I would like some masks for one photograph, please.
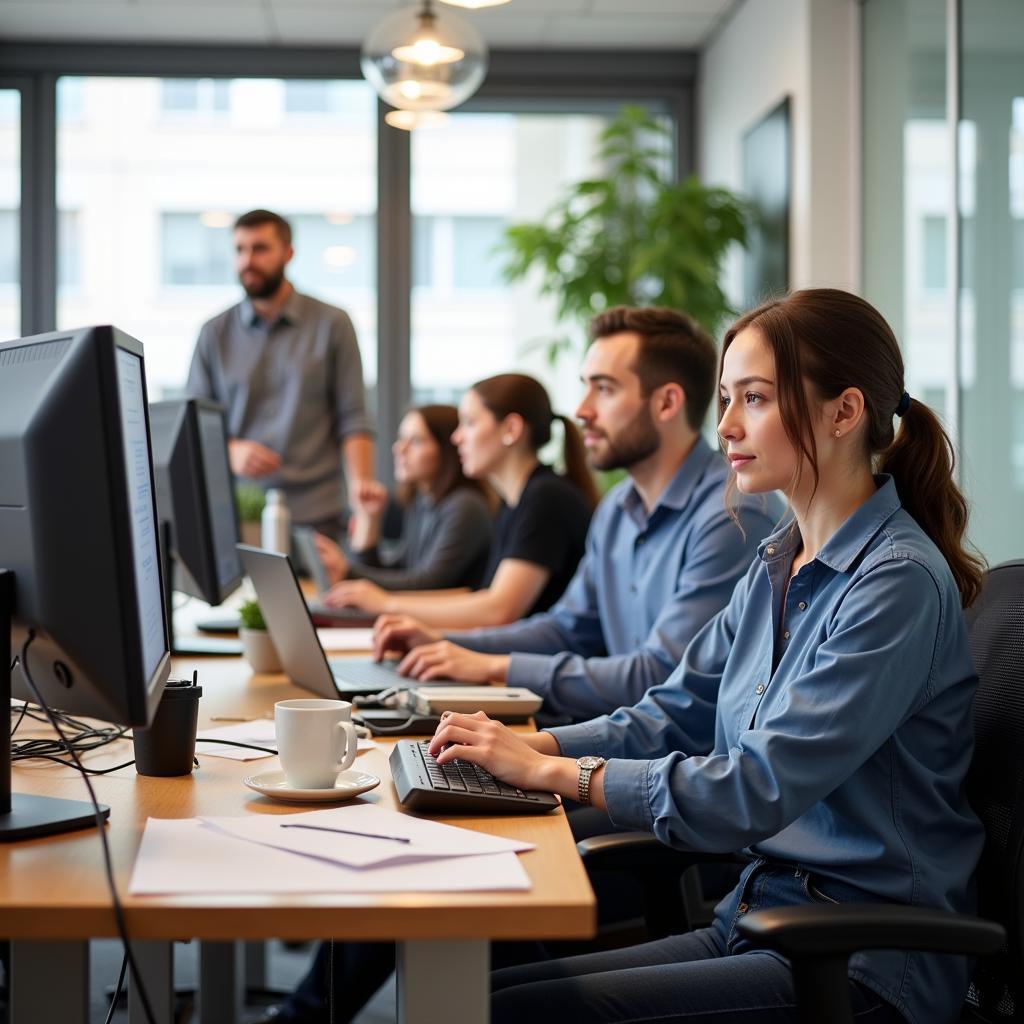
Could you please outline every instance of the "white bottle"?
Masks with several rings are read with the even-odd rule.
[[[290,513],[285,500],[283,491],[279,489],[271,489],[266,492],[266,501],[261,517],[261,545],[263,549],[288,554],[290,550]]]

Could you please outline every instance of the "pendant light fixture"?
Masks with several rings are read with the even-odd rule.
[[[363,74],[383,100],[402,112],[434,112],[447,110],[460,104],[475,92],[486,74],[488,53],[485,41],[468,21],[447,8],[438,8],[432,0],[423,1],[398,11],[382,21],[365,40],[360,58]],[[406,117],[388,121],[397,127],[422,126],[428,119]]]

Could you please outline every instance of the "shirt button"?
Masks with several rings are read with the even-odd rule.
[[[786,630],[783,635],[783,638],[787,640],[790,638],[790,631]]]
[[[801,610],[805,610],[807,606],[806,602],[802,601],[798,603],[798,608]]]
[[[737,908],[738,913],[742,914],[747,912],[749,908],[748,904],[745,902],[741,902]]]
[[[770,556],[775,554],[775,547],[773,546],[768,546],[766,549],[766,553]]]
[[[761,695],[765,691],[765,687],[763,683],[758,683],[755,689],[756,694]]]

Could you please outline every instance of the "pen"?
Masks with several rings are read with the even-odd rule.
[[[356,836],[366,838],[370,838],[393,841],[405,844],[409,844],[412,840],[408,838],[386,835],[353,831],[344,829],[306,824],[295,823],[293,824],[281,824],[281,828],[291,828],[322,831]]]
[[[239,717],[232,717],[212,716],[210,720],[212,721],[227,722],[246,722],[250,719]]]

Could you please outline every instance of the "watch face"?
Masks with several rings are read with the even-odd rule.
[[[579,768],[586,769],[596,769],[603,763],[603,759],[596,756],[589,755],[581,757],[576,761]]]

